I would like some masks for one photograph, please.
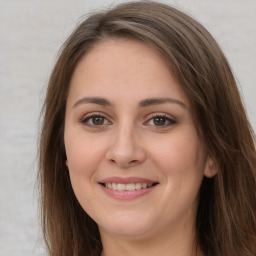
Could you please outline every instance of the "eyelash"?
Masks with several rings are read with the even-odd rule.
[[[113,123],[108,120],[108,117],[101,113],[90,113],[82,118],[80,121],[83,124],[92,127],[96,128],[100,128]],[[162,125],[158,126],[153,124],[149,126],[153,126],[157,128],[157,129],[166,128],[177,123],[178,122],[174,119],[165,114],[155,113],[157,114],[152,114],[148,120],[142,124],[146,124],[153,120],[154,123],[154,119],[159,118],[165,119],[164,120],[164,125]],[[97,125],[93,124],[88,124],[90,123],[88,122],[93,120],[93,118],[103,118],[103,122],[105,122],[107,119],[108,124],[101,124]],[[165,123],[168,122],[168,124]]]
[[[101,113],[91,113],[83,117],[80,121],[82,124],[87,125],[93,127],[101,126],[103,125],[101,125],[89,124],[88,122],[94,118],[102,118],[105,120],[103,121],[108,120],[108,117],[107,117]],[[107,122],[111,123],[110,121]],[[104,127],[105,124],[103,124]]]
[[[152,114],[149,119],[149,120],[144,123],[150,123],[148,122],[153,121],[154,123],[154,119],[159,118],[161,118],[165,120],[165,123],[165,124],[160,126],[154,125],[150,125],[153,126],[154,126],[158,128],[159,129],[167,128],[168,127],[177,123],[175,119],[172,118],[167,115],[162,113],[161,114],[159,113],[155,113],[157,114]],[[167,125],[166,123],[167,121],[168,123]]]

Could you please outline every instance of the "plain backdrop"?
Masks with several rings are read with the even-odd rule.
[[[126,1],[102,0],[9,0],[0,0],[0,256],[32,256],[45,255],[38,222],[36,186],[35,184],[37,164],[36,156],[37,152],[37,139],[39,128],[39,116],[49,75],[55,62],[58,50],[63,42],[84,14],[98,9]],[[255,130],[256,124],[256,70],[255,66],[256,54],[256,0],[169,0],[161,2],[169,3],[190,14],[202,23],[214,36],[222,48],[230,62],[236,77],[251,121]]]

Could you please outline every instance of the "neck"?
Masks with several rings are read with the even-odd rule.
[[[147,237],[143,236],[137,237],[127,237],[110,234],[105,231],[101,231],[101,237],[102,241],[103,249],[101,256],[115,256],[119,255],[128,256],[134,255],[147,256],[153,256],[157,255],[162,256],[168,256],[172,255],[179,256],[203,256],[199,246],[197,246],[195,233],[193,228],[184,227],[183,231],[180,228],[177,232],[177,229],[171,231],[169,230],[162,230],[153,236],[149,236]]]

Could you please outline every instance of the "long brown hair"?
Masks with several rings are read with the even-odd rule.
[[[99,255],[102,248],[101,241],[97,225],[83,210],[76,199],[72,189],[68,171],[65,164],[66,159],[63,134],[66,103],[71,76],[79,60],[93,47],[96,42],[110,38],[126,37],[139,40],[154,47],[168,62],[172,73],[188,96],[193,107],[193,113],[198,132],[205,144],[209,153],[213,158],[218,168],[218,173],[215,177],[210,179],[204,178],[199,195],[199,204],[196,221],[197,242],[206,256],[256,256],[256,166],[255,135],[248,121],[232,72],[226,59],[218,45],[206,29],[196,21],[182,12],[172,7],[152,1],[142,1],[122,4],[108,10],[92,14],[78,26],[64,44],[50,78],[43,111],[43,123],[41,135],[39,154],[39,176],[41,195],[42,228],[49,255],[54,256],[64,256]]]

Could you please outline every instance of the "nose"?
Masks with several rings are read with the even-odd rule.
[[[117,131],[113,132],[113,136],[111,136],[111,142],[106,154],[106,159],[113,164],[117,165],[119,167],[124,168],[128,168],[136,165],[141,163],[145,160],[146,156],[145,151],[143,147],[140,143],[138,136],[137,137],[135,131],[131,126],[130,128],[126,127],[121,128]]]

